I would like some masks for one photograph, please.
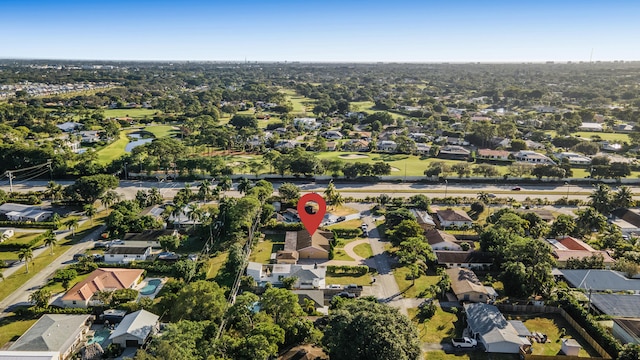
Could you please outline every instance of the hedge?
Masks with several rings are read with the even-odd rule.
[[[365,265],[356,266],[340,265],[328,265],[327,268],[327,274],[352,274],[358,276],[363,276],[369,272],[369,267]]]
[[[16,309],[15,313],[19,316],[29,316],[38,317],[45,314],[91,314],[93,310],[90,308],[61,308],[52,306],[46,307],[40,307],[32,306],[30,307],[21,307]]]
[[[268,224],[262,227],[265,229],[270,230],[279,230],[292,231],[303,230],[305,226],[301,223],[277,223],[275,224]]]
[[[346,238],[353,238],[362,235],[362,230],[359,228],[332,228],[331,230],[334,234],[335,237]]]
[[[606,330],[595,321],[582,306],[572,297],[561,302],[561,307],[579,323],[585,330],[588,333],[600,344],[605,351],[615,359],[622,348],[621,344]]]
[[[52,222],[33,222],[11,221],[0,221],[0,227],[5,227],[26,228],[49,229],[57,229],[56,223]]]
[[[22,249],[31,248],[43,240],[46,236],[45,234],[41,234],[30,241],[29,243],[21,244],[9,242],[0,243],[0,251],[19,251]]]

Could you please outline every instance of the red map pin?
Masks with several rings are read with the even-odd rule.
[[[320,194],[316,193],[309,193],[302,196],[299,200],[297,205],[298,215],[309,234],[313,235],[322,221],[326,212],[326,202]],[[318,207],[316,210],[314,206],[306,206],[310,202],[316,203]],[[312,209],[312,213],[307,212],[307,209]]]

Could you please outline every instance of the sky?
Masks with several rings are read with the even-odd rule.
[[[360,62],[508,62],[640,60],[640,0],[495,0],[452,0],[448,1],[380,0],[240,0],[218,1],[78,0],[0,0],[0,58],[49,59],[239,61]]]

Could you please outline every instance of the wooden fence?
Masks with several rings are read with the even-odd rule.
[[[515,305],[499,304],[497,306],[500,311],[516,313],[532,314],[533,313],[549,313],[560,314],[602,358],[566,356],[562,355],[551,356],[527,354],[521,349],[521,353],[524,357],[525,360],[558,360],[611,359],[611,356],[603,349],[601,345],[592,338],[590,334],[585,331],[564,309],[558,307],[526,305]]]

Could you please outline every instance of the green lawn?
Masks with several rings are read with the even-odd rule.
[[[329,229],[337,228],[342,229],[355,229],[360,228],[361,224],[362,226],[362,221],[359,219],[355,219],[351,220],[345,221],[339,223],[328,226],[326,227]]]
[[[228,257],[228,252],[224,252],[212,258],[208,261],[207,279],[211,279],[215,278],[218,274],[220,270],[225,263]]]
[[[408,267],[398,267],[393,270],[394,279],[395,278],[401,292],[404,291],[403,296],[409,298],[416,298],[420,293],[431,285],[435,285],[438,281],[440,277],[438,276],[429,276],[423,275],[415,280],[415,284],[416,285],[412,286],[412,280],[406,278],[408,274],[409,276],[409,271]]]
[[[105,117],[109,118],[110,117],[114,118],[127,117],[138,119],[144,118],[146,116],[150,118],[154,116],[157,113],[161,113],[161,110],[154,109],[132,108],[134,109],[105,109],[104,112]]]
[[[38,319],[18,320],[10,318],[6,318],[1,320],[0,321],[0,348],[2,348],[7,342],[15,340],[20,336],[26,332]]]
[[[371,114],[377,112],[387,112],[395,119],[405,118],[407,116],[391,111],[387,111],[374,109],[375,103],[372,101],[362,101],[360,102],[351,102],[350,105],[353,111],[357,111],[366,113]]]
[[[249,261],[261,263],[266,264],[270,263],[271,254],[276,251],[284,249],[284,242],[274,242],[270,240],[266,239],[264,241],[260,241],[257,245],[252,251],[250,256]]]
[[[362,244],[356,245],[353,250],[356,254],[364,258],[368,258],[374,255],[373,254],[370,244],[366,243]]]
[[[16,231],[15,235],[4,242],[7,244],[27,244],[35,238],[41,235],[42,233],[20,232]],[[38,247],[39,243],[34,245]]]
[[[127,145],[130,141],[127,134],[133,130],[129,130],[127,131],[121,131],[118,139],[101,149],[97,151],[97,162],[100,164],[105,165],[120,157],[125,154],[125,149]]]
[[[286,95],[288,100],[293,104],[293,108],[292,113],[297,114],[308,112],[312,111],[315,101],[312,99],[297,94],[294,90],[290,89],[286,89],[281,91]]]
[[[147,126],[142,129],[143,130],[151,133],[157,138],[161,138],[175,136],[173,135],[179,134],[179,130],[176,127],[168,125],[150,125],[152,126]]]
[[[328,284],[336,284],[343,285],[354,284],[358,285],[365,286],[371,285],[372,280],[371,276],[368,272],[367,274],[360,276],[355,276],[336,274],[331,275],[327,275],[325,283]]]
[[[582,346],[579,356],[584,357],[588,356],[599,357],[598,353],[593,350],[588,344],[570,325],[565,319],[558,315],[535,316],[517,315],[510,315],[507,319],[513,319],[522,320],[528,329],[532,332],[539,332],[548,335],[548,340],[546,344],[533,343],[533,354],[540,355],[555,355],[561,350],[561,338],[572,338],[577,340]],[[561,336],[561,329],[565,328],[566,336]]]
[[[435,343],[439,343],[443,341],[447,341],[454,337],[462,335],[462,324],[457,323],[458,317],[454,313],[444,311],[438,303],[436,313],[432,318],[422,322],[420,320],[417,316],[418,310],[417,308],[408,309],[409,318],[412,320],[418,329],[421,342]],[[455,328],[457,324],[459,328]]]
[[[354,259],[347,254],[346,253],[343,248],[335,248],[334,251],[334,255],[333,260],[348,261],[354,261]]]
[[[61,283],[59,282],[55,282],[52,280],[50,280],[47,285],[42,288],[49,290],[53,294],[61,293],[65,291]],[[72,288],[76,284],[81,281],[87,278],[90,274],[91,273],[86,273],[88,274],[84,274],[77,276],[72,282],[71,280],[69,288]]]
[[[576,136],[587,139],[591,139],[593,135],[594,136],[599,136],[603,140],[610,141],[614,141],[625,142],[629,143],[630,141],[628,134],[624,133],[618,133],[596,132],[588,132],[583,131],[579,132],[575,132],[570,135]],[[557,133],[552,130],[550,131],[546,131],[552,138],[557,136]]]

